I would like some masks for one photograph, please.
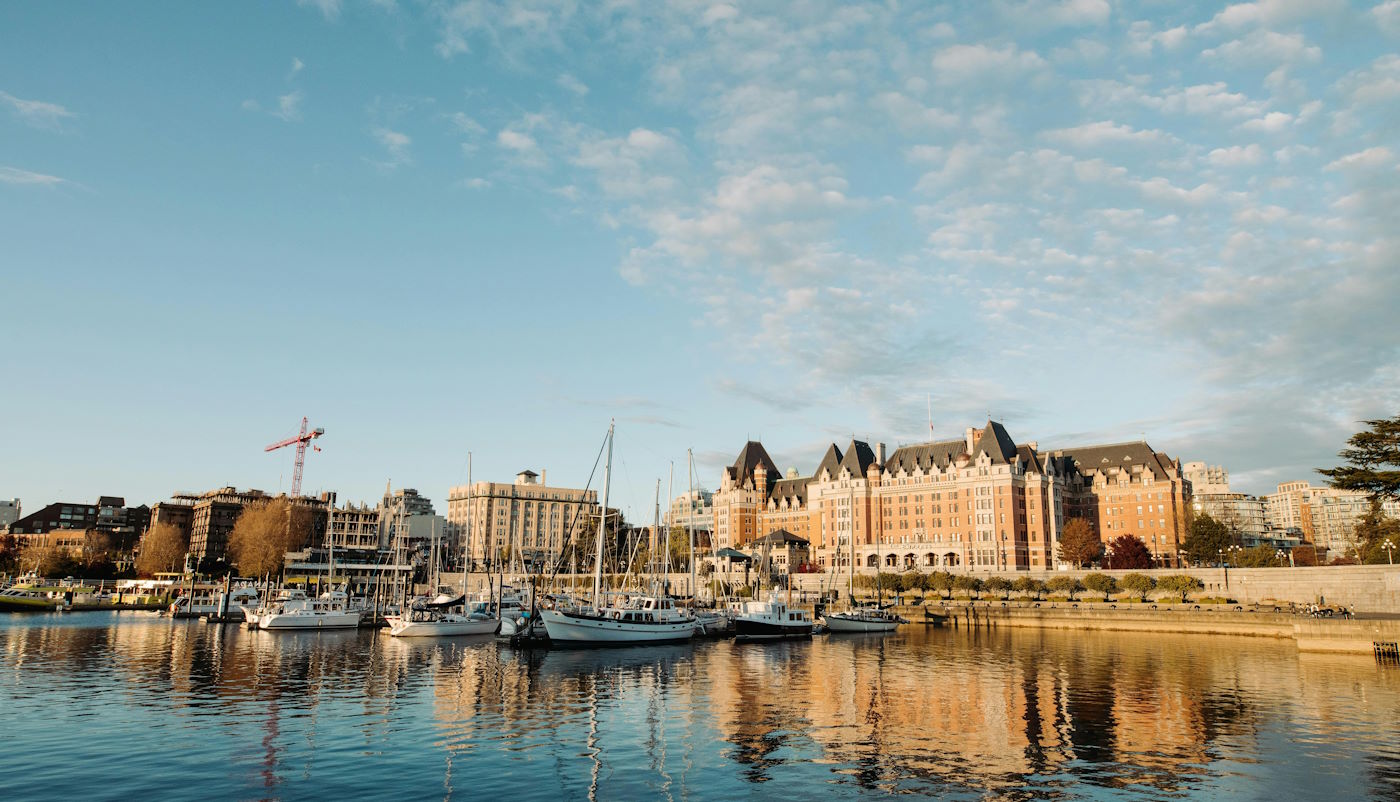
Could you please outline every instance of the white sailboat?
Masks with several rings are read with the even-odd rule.
[[[500,622],[495,616],[479,610],[468,612],[466,608],[465,590],[466,574],[463,570],[463,593],[459,596],[430,602],[420,607],[413,607],[401,613],[384,617],[389,625],[389,634],[394,637],[437,637],[491,634],[497,631]],[[434,528],[432,546],[432,563],[433,585],[437,586],[437,536]],[[470,509],[470,494],[467,502]]]
[[[593,605],[540,610],[540,614],[552,642],[561,645],[622,645],[687,640],[694,636],[696,624],[695,617],[675,607],[670,598],[658,595],[633,595],[617,604],[605,604],[601,586],[602,566],[613,447],[614,426],[610,423],[600,522],[595,540],[595,557]]]
[[[822,619],[829,630],[834,633],[870,633],[889,632],[895,630],[900,623],[907,623],[900,616],[882,608],[879,603],[879,547],[876,543],[877,569],[876,575],[877,603],[873,606],[854,606],[854,577],[856,564],[855,549],[855,522],[854,493],[852,489],[850,496],[850,515],[851,527],[848,534],[850,545],[850,579],[848,592],[853,607],[845,611],[825,614]]]
[[[350,608],[348,596],[342,591],[336,590],[328,591],[316,597],[308,597],[304,590],[286,590],[268,604],[255,609],[248,606],[242,606],[248,628],[268,630],[289,630],[353,628],[359,625],[361,611]]]

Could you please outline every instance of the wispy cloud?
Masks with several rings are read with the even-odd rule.
[[[62,105],[43,101],[23,99],[0,90],[0,103],[9,106],[12,111],[26,123],[36,128],[51,130],[61,130],[66,122],[77,116]]]
[[[301,119],[301,105],[304,95],[299,89],[278,97],[277,109],[269,113],[274,116],[288,122],[293,122]]]
[[[568,73],[561,73],[557,79],[556,82],[560,87],[571,93],[580,97],[587,95],[589,91],[589,87],[572,75]]]
[[[327,21],[332,21],[338,19],[342,9],[342,0],[297,0],[297,4],[302,7],[313,8],[319,11]]]
[[[401,167],[412,163],[412,156],[410,152],[411,138],[404,133],[384,128],[377,128],[372,131],[373,138],[384,148],[386,159],[372,161],[382,171],[393,171]]]
[[[72,183],[64,179],[56,176],[34,172],[13,167],[0,165],[0,183],[19,185],[42,186],[49,187]]]

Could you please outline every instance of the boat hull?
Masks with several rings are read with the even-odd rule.
[[[618,620],[606,617],[564,613],[556,610],[545,610],[541,612],[551,643],[565,645],[623,645],[647,643],[660,643],[690,640],[694,636],[696,627],[694,620],[654,623]]]
[[[829,631],[836,633],[877,633],[894,631],[900,622],[894,620],[870,620],[857,617],[845,617],[838,614],[824,616],[824,621]]]
[[[784,623],[747,619],[741,617],[734,620],[734,628],[736,640],[774,640],[811,638],[813,631],[813,625],[811,621]]]
[[[359,612],[334,612],[314,615],[282,614],[265,614],[257,617],[256,624],[257,628],[268,630],[307,630],[357,628],[360,620]]]
[[[493,619],[453,621],[425,621],[419,622],[405,621],[401,616],[388,616],[389,634],[395,637],[435,637],[491,634],[495,632],[499,622]]]
[[[59,605],[59,600],[47,599],[13,597],[0,599],[0,611],[7,612],[53,612]]]

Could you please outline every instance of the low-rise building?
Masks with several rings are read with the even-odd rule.
[[[784,575],[807,570],[810,563],[810,542],[783,529],[778,529],[754,540],[749,545],[749,553],[759,570],[766,570],[771,575]]]

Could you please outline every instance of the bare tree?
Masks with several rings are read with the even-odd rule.
[[[169,523],[159,523],[147,530],[141,540],[136,565],[139,574],[148,577],[161,572],[173,572],[182,566],[188,547],[180,530]]]
[[[286,553],[304,547],[311,530],[314,512],[305,506],[293,505],[284,497],[255,503],[246,506],[235,523],[229,541],[230,555],[242,574],[254,576],[262,576],[278,572],[283,566]]]

